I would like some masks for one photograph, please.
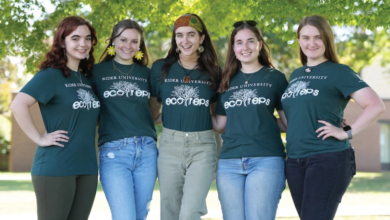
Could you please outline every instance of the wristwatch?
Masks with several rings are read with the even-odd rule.
[[[352,140],[352,130],[350,126],[348,125],[344,127],[343,126],[343,130],[347,133],[349,141],[351,138]]]

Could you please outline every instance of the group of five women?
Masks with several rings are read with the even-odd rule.
[[[203,22],[196,14],[186,14],[176,19],[167,58],[155,61],[151,69],[147,68],[149,59],[144,37],[144,29],[134,20],[122,20],[114,26],[108,45],[97,65],[93,56],[93,47],[97,41],[95,29],[81,17],[68,17],[59,24],[52,46],[38,72],[14,99],[11,108],[23,131],[38,145],[32,168],[32,179],[37,199],[39,219],[88,219],[96,192],[98,172],[95,150],[95,126],[99,124],[99,158],[100,180],[114,219],[146,219],[157,175],[161,190],[161,220],[195,220],[207,213],[205,200],[213,179],[217,162],[216,143],[213,130],[222,133],[223,145],[219,157],[216,181],[224,219],[238,220],[275,219],[277,207],[287,179],[296,209],[301,219],[333,219],[342,197],[355,173],[354,152],[348,140],[368,126],[384,111],[383,103],[373,90],[352,70],[338,61],[333,34],[328,22],[320,16],[304,17],[297,31],[302,66],[293,72],[288,83],[284,74],[276,70],[271,60],[270,50],[255,21],[241,21],[234,23],[228,46],[227,59],[222,71],[218,64],[216,52]],[[352,97],[364,110],[357,120],[350,125],[342,126],[344,109]],[[35,126],[28,108],[38,101],[47,133],[42,136]],[[154,123],[164,123],[157,150],[156,143],[157,137]],[[280,134],[287,130],[287,158]],[[275,108],[279,115],[278,120],[274,115]]]

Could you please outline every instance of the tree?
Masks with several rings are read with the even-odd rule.
[[[95,57],[99,56],[106,45],[105,40],[109,37],[111,30],[115,23],[126,18],[131,18],[140,22],[145,26],[148,43],[151,49],[162,54],[161,42],[169,38],[173,24],[177,17],[187,12],[196,13],[202,17],[213,39],[221,51],[225,48],[217,42],[225,42],[235,20],[258,20],[259,26],[266,35],[279,67],[283,71],[289,71],[298,65],[297,54],[297,45],[295,31],[296,24],[305,16],[315,14],[323,15],[333,25],[355,27],[356,34],[342,43],[342,51],[341,55],[347,55],[351,58],[341,59],[353,67],[358,72],[362,65],[353,66],[357,63],[362,63],[373,58],[386,57],[387,50],[378,50],[389,44],[390,28],[390,17],[388,13],[390,9],[390,0],[379,0],[373,1],[363,0],[345,1],[337,0],[209,0],[135,0],[131,1],[119,0],[112,1],[98,0],[80,0],[52,1],[55,9],[53,13],[47,13],[44,6],[37,0],[3,0],[0,4],[0,59],[9,54],[27,57],[26,65],[28,72],[34,72],[35,67],[49,47],[48,40],[53,33],[60,20],[69,15],[80,15],[89,20],[97,30],[99,43],[96,49]],[[370,30],[373,35],[368,35],[357,30]],[[353,41],[349,39],[353,37],[361,37],[361,40]],[[34,15],[41,14],[36,20],[32,21]],[[376,29],[382,27],[382,32]],[[360,53],[364,48],[365,52]]]

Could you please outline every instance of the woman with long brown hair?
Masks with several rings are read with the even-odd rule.
[[[11,109],[15,118],[26,135],[38,145],[33,162],[31,174],[37,200],[38,220],[51,219],[68,219],[87,220],[96,194],[98,172],[95,147],[95,129],[99,112],[100,104],[93,92],[87,78],[91,76],[94,62],[93,49],[97,41],[95,29],[91,26],[89,22],[80,17],[71,16],[64,19],[59,25],[55,34],[51,50],[47,53],[44,61],[40,65],[40,70],[22,89],[15,98],[11,105]],[[29,109],[35,102],[38,102],[46,130],[45,134],[40,134],[33,122]]]
[[[297,36],[300,47],[300,55],[302,66],[294,71],[291,75],[289,84],[282,97],[282,102],[288,122],[287,135],[287,149],[286,176],[293,200],[300,219],[307,220],[317,219],[330,220],[334,218],[339,204],[356,171],[354,151],[349,141],[354,136],[374,122],[384,111],[383,103],[376,93],[348,66],[339,63],[333,33],[327,20],[320,16],[314,15],[303,18],[298,27]],[[340,127],[343,117],[344,110],[351,98],[364,109],[358,119],[349,126]]]
[[[148,212],[148,205],[152,198],[153,191],[157,176],[157,159],[158,151],[156,145],[157,137],[151,111],[148,104],[152,102],[156,105],[156,99],[150,99],[150,69],[146,67],[148,63],[148,54],[144,37],[144,29],[134,20],[127,19],[118,22],[113,28],[108,45],[103,53],[100,63],[95,65],[91,81],[91,85],[101,103],[99,127],[99,160],[100,180],[114,220],[141,220],[146,219]],[[161,105],[157,105],[157,115]]]
[[[278,112],[280,117],[280,127],[285,129],[282,122],[286,123],[280,99],[287,85],[287,81],[284,74],[274,68],[272,63],[270,50],[263,37],[255,21],[239,21],[234,24],[234,29],[230,37],[226,61],[222,76],[222,82],[219,90],[221,94],[217,106],[216,115],[212,116],[214,128],[217,132],[222,133],[223,144],[218,164],[217,177],[217,186],[224,220],[246,220],[258,219],[271,220],[275,219],[277,207],[283,190],[285,186],[285,178],[284,171],[285,159],[284,147],[280,135],[280,129],[274,114],[275,108]]]
[[[152,96],[156,96],[163,106],[162,111],[162,117],[163,129],[159,143],[158,174],[161,196],[161,220],[177,220],[198,219],[207,212],[205,200],[214,176],[216,161],[216,143],[212,129],[212,123],[210,115],[210,105],[218,100],[216,93],[219,83],[219,66],[217,60],[217,56],[206,28],[202,20],[196,14],[185,14],[176,20],[172,34],[171,47],[166,58],[154,63],[152,69]]]

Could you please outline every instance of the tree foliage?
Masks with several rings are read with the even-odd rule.
[[[131,18],[141,22],[146,29],[146,37],[148,45],[153,54],[152,59],[160,58],[164,53],[164,47],[171,33],[174,21],[181,15],[185,13],[195,13],[201,16],[218,48],[220,55],[224,54],[226,40],[232,30],[232,25],[235,21],[244,20],[256,20],[265,34],[274,54],[274,59],[281,70],[290,70],[298,65],[297,58],[296,25],[304,16],[316,14],[323,16],[329,21],[331,25],[353,27],[351,36],[347,40],[338,42],[341,60],[358,71],[368,62],[375,58],[389,56],[390,16],[390,0],[262,0],[116,0],[75,0],[51,1],[55,8],[53,13],[47,13],[42,1],[36,0],[1,0],[0,7],[0,59],[8,55],[20,55],[28,58],[26,64],[28,72],[34,72],[35,65],[43,58],[43,54],[49,49],[48,41],[54,32],[57,25],[65,17],[71,15],[79,15],[90,21],[97,30],[99,43],[96,49],[95,57],[99,57],[111,32],[113,26],[119,21],[126,18]],[[220,58],[222,64],[225,57]],[[368,29],[371,34],[366,34]]]

